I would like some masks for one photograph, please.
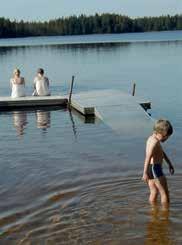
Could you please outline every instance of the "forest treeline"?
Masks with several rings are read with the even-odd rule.
[[[97,34],[112,33],[118,33],[141,32],[157,31],[178,30],[182,30],[182,15],[153,17],[147,17],[137,18],[133,19],[127,16],[122,15],[105,13],[106,14],[97,14],[90,16],[83,15],[66,17],[48,21],[42,22],[36,22],[14,21],[1,17],[0,20],[0,38],[20,37],[37,36],[67,35]]]

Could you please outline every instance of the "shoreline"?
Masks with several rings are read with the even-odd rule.
[[[182,31],[161,31],[141,32],[123,33],[115,34],[117,33],[109,34],[98,34],[76,35],[65,35],[59,36],[61,35],[53,36],[32,36],[26,37],[6,38],[0,38],[0,47],[31,46],[36,46],[59,45],[67,45],[100,44],[117,44],[121,43],[124,44],[133,43],[166,42],[178,42],[182,41]],[[177,35],[171,36],[173,37],[167,35],[172,33]]]

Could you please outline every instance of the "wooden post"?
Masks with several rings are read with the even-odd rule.
[[[132,96],[136,95],[135,94],[136,87],[136,83],[134,83],[133,86]]]
[[[73,75],[72,78],[70,89],[68,103],[68,108],[70,108],[71,104],[71,100],[73,88],[74,80],[75,77]]]

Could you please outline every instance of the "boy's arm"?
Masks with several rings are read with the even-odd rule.
[[[157,143],[157,141],[151,140],[151,143],[150,141],[148,146],[147,144],[146,150],[146,154],[144,164],[143,176],[142,179],[146,182],[147,182],[149,178],[148,177],[148,167],[150,163],[153,153],[155,147]]]
[[[172,174],[174,174],[174,168],[170,160],[165,152],[163,150],[163,155],[165,160],[169,167],[169,172]]]

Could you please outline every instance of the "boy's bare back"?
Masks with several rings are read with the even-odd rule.
[[[146,146],[146,156],[151,154],[150,164],[159,163],[157,164],[162,164],[163,160],[163,150],[159,140],[156,138],[154,134],[150,136],[147,141]]]

